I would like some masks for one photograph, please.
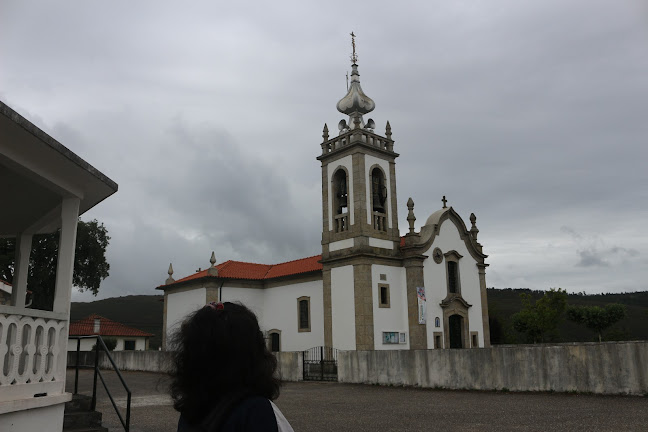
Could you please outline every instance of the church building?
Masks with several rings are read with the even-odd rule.
[[[354,45],[352,72],[348,92],[337,104],[338,111],[349,117],[339,121],[337,136],[330,137],[328,127],[324,126],[320,155],[322,182],[322,250],[320,255],[272,265],[233,261],[217,264],[213,252],[209,268],[178,280],[174,280],[172,266],[165,284],[156,288],[164,292],[164,349],[168,348],[167,339],[177,325],[191,312],[211,301],[240,301],[256,313],[272,351],[303,351],[319,345],[344,350],[433,349],[490,347],[485,274],[485,255],[477,238],[476,216],[470,214],[470,230],[456,211],[443,200],[443,207],[429,216],[419,233],[414,230],[414,203],[410,197],[407,203],[409,232],[401,236],[398,224],[395,142],[388,122],[383,136],[376,132],[375,121],[363,118],[375,108],[375,102],[362,91]]]

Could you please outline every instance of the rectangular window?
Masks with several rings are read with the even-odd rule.
[[[447,261],[448,272],[448,276],[449,292],[452,293],[458,293],[457,286],[458,288],[457,279],[457,263],[453,261]]]
[[[472,347],[475,348],[479,348],[478,332],[471,332],[471,339]]]
[[[270,334],[271,342],[271,352],[279,352],[280,350],[280,337],[279,333],[272,333]]]
[[[298,332],[311,332],[310,317],[310,297],[301,297],[297,299],[298,301]]]
[[[379,307],[382,308],[389,308],[390,306],[390,294],[389,285],[387,284],[380,284],[378,285]]]
[[[434,348],[437,349],[443,349],[443,333],[441,332],[434,332]]]
[[[135,341],[133,340],[125,340],[124,343],[124,350],[135,350]]]

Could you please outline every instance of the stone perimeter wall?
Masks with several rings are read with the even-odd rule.
[[[110,354],[120,371],[145,371],[163,373],[167,372],[172,360],[172,353],[165,351],[114,351]],[[303,378],[303,352],[280,352],[275,354],[278,364],[278,368],[284,381],[301,381]],[[94,366],[94,352],[80,352],[79,364],[86,366]],[[100,369],[112,369],[110,362],[102,352],[99,361],[99,365]],[[73,368],[76,364],[76,352],[68,352],[68,368]]]
[[[582,343],[535,346],[503,346],[492,348],[453,350],[350,351],[338,352],[338,382],[390,385],[401,385],[431,388],[525,391],[587,392],[605,394],[631,394],[642,395],[648,393],[648,341],[632,342]]]
[[[583,343],[534,346],[530,345],[502,346],[491,348],[452,350],[347,351],[338,351],[338,382],[391,385],[402,385],[432,388],[525,391],[587,392],[603,394],[633,394],[642,395],[648,393],[648,341],[630,342]],[[166,372],[170,359],[170,353],[162,351],[124,351],[111,353],[120,370],[134,370],[156,372]],[[283,381],[301,381],[303,377],[303,352],[281,352],[276,354]],[[81,353],[81,364],[94,365],[94,353]],[[68,368],[75,365],[75,353],[69,352],[68,357]],[[99,362],[102,369],[110,367],[109,361],[103,355]]]

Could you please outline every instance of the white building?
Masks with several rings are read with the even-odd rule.
[[[114,339],[116,343],[113,351],[126,351],[131,350],[138,351],[147,350],[149,345],[149,338],[154,335],[109,319],[96,314],[93,314],[85,318],[70,323],[69,336],[87,336],[100,335],[106,341],[109,339]],[[92,351],[96,342],[96,338],[79,339],[69,338],[67,351],[77,351],[77,345],[80,351]]]
[[[68,326],[78,217],[117,191],[117,185],[82,159],[0,101],[0,183],[3,195],[3,207],[0,213],[0,236],[16,238],[16,253],[10,304],[0,305],[0,372],[0,431],[7,432],[42,431],[61,431],[63,425],[64,403],[73,396],[65,391]],[[60,228],[60,236],[53,309],[49,311],[30,309],[26,303],[28,269],[33,235],[53,232]]]
[[[443,200],[443,207],[431,215],[418,233],[414,230],[413,199],[407,200],[409,231],[401,237],[397,214],[396,154],[389,121],[384,136],[376,133],[374,120],[362,118],[374,109],[375,104],[361,89],[357,65],[353,64],[348,94],[338,102],[337,109],[349,117],[339,122],[339,135],[331,138],[325,124],[321,145],[322,193],[323,224],[322,229],[322,255],[275,265],[267,265],[228,261],[215,267],[213,253],[210,268],[176,281],[172,277],[171,266],[166,284],[156,288],[164,291],[164,347],[168,335],[187,314],[211,301],[241,301],[255,312],[274,350],[289,351],[304,350],[321,345],[344,350],[424,349],[490,347],[486,291],[484,254],[478,240],[475,214],[470,214],[471,226],[469,230],[458,213]]]

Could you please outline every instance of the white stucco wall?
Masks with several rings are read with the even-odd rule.
[[[93,346],[94,346],[96,339],[81,339],[80,350],[81,351],[91,351]],[[68,339],[68,344],[67,351],[76,351],[77,349],[77,340],[75,339]]]
[[[142,337],[123,337],[103,336],[104,340],[107,338],[115,338],[117,342],[116,346],[114,351],[120,351],[124,349],[124,340],[135,340],[135,350],[137,351],[146,350],[146,338]],[[80,351],[91,351],[97,339],[89,338],[91,339],[81,339]],[[68,351],[76,351],[77,347],[77,339],[68,339]]]
[[[348,238],[350,239],[346,239],[333,242],[329,243],[329,252],[350,248],[354,246],[354,239],[352,238]]]
[[[141,337],[117,337],[117,343],[114,351],[124,351],[124,342],[127,340],[135,340],[135,351],[141,351],[146,349],[145,338]]]
[[[280,351],[302,351],[314,347],[324,345],[323,310],[323,301],[322,280],[320,280],[266,288],[264,311],[260,325],[263,331],[274,329],[280,330]],[[297,299],[303,296],[310,297],[310,316],[311,332],[298,332],[298,308]]]
[[[369,237],[369,246],[383,248],[392,250],[394,247],[394,242],[390,240],[379,239],[371,237]]]
[[[168,294],[167,301],[167,329],[166,327],[167,340],[172,335],[176,325],[180,324],[185,318],[189,314],[202,307],[206,304],[206,288],[197,288],[192,290]]]
[[[367,183],[366,192],[366,208],[371,210],[371,171],[373,166],[377,165],[381,167],[385,176],[385,185],[387,188],[387,196],[386,205],[385,205],[389,229],[392,228],[391,201],[391,190],[390,177],[389,162],[370,155],[365,155],[365,178]],[[367,211],[367,223],[372,225],[372,211]]]
[[[339,167],[343,167],[347,169],[348,177],[347,190],[348,194],[349,224],[351,225],[355,224],[354,220],[353,191],[353,182],[352,156],[350,155],[342,158],[328,165],[327,166],[328,190],[328,206],[329,230],[333,230],[333,197],[334,193],[332,189],[332,178]]]
[[[399,267],[376,265],[372,265],[373,315],[374,313],[374,345],[376,350],[388,350],[409,349],[409,335],[407,311],[405,268]],[[402,332],[406,333],[406,344],[383,344],[383,332]],[[390,296],[390,308],[379,308],[380,297],[379,284],[388,284]],[[380,274],[385,274],[387,279],[383,281],[380,279]]]
[[[239,302],[243,304],[253,312],[254,312],[258,319],[259,323],[263,322],[265,309],[264,305],[265,301],[266,290],[262,288],[235,287],[229,286],[225,283],[221,289],[222,298],[221,299],[222,302]]]
[[[439,305],[447,295],[447,286],[446,263],[445,257],[441,264],[436,264],[432,258],[432,251],[438,246],[444,254],[455,249],[462,257],[459,261],[459,272],[461,295],[472,306],[468,309],[469,331],[477,331],[479,336],[479,346],[484,347],[482,316],[481,311],[481,299],[478,269],[474,260],[467,249],[464,241],[460,238],[458,229],[451,220],[445,220],[441,225],[439,233],[431,246],[424,254],[430,257],[424,261],[424,279],[427,301],[427,332],[428,348],[432,349],[434,345],[434,337],[433,332],[444,332],[443,310]],[[440,328],[435,328],[435,317],[440,317]]]
[[[355,321],[355,314],[353,266],[345,266],[331,269],[331,292],[332,314],[332,337],[333,347],[342,350],[356,350]]]
[[[0,431],[5,432],[24,432],[28,431],[51,432],[59,432],[63,429],[64,409],[64,403],[56,403],[58,404],[43,407],[0,414]]]

